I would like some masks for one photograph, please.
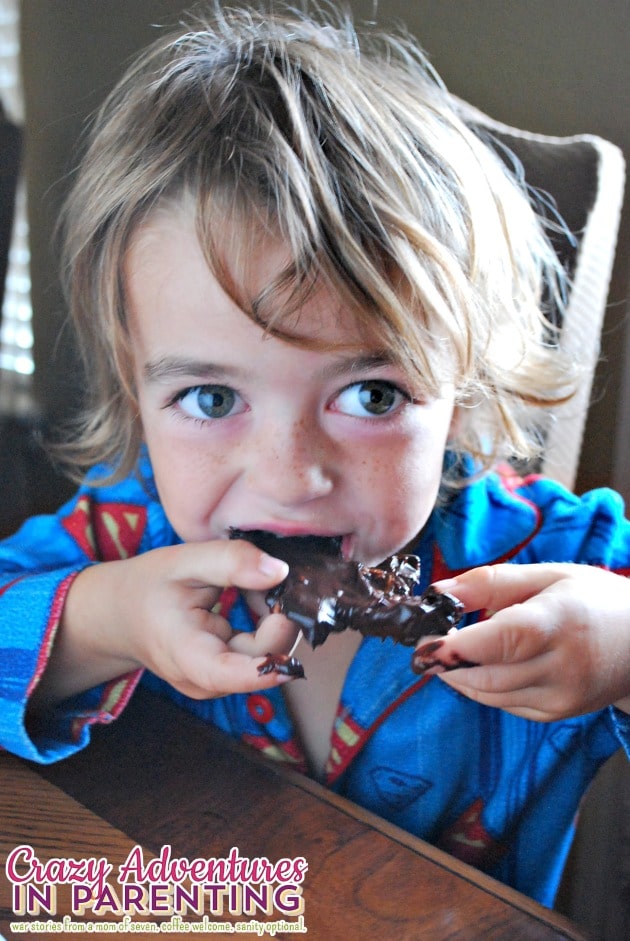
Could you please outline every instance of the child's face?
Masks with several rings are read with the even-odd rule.
[[[346,347],[313,351],[264,334],[224,293],[205,263],[191,218],[184,211],[158,214],[134,236],[127,260],[126,284],[135,373],[142,426],[164,510],[179,536],[187,542],[227,537],[230,528],[270,530],[282,534],[342,535],[345,555],[372,565],[407,545],[422,528],[434,504],[440,483],[443,455],[453,411],[453,389],[449,384],[440,399],[418,399],[401,369],[383,359],[382,351],[364,342],[334,296],[322,286],[301,308],[297,329],[301,335],[321,338]],[[248,266],[251,283],[259,289],[277,273],[282,255],[274,245],[262,245]]]

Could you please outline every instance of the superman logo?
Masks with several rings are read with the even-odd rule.
[[[479,869],[488,870],[497,863],[508,849],[492,837],[485,828],[481,820],[484,804],[480,797],[441,835],[437,845],[455,857]]]
[[[370,773],[371,782],[380,799],[393,811],[403,810],[427,792],[431,786],[431,782],[421,776],[382,766],[373,769]]]
[[[81,496],[71,513],[62,520],[62,524],[71,537],[76,541],[88,558],[95,561],[110,561],[128,558],[137,554],[146,524],[146,509],[138,504],[110,503],[95,504],[88,496]]]
[[[303,757],[299,748],[294,740],[289,740],[282,742],[275,742],[267,736],[243,733],[241,737],[242,741],[251,746],[273,760],[290,763],[296,770],[305,773],[307,769]]]

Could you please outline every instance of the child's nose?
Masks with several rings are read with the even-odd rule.
[[[299,421],[293,424],[276,424],[266,429],[251,465],[250,482],[259,494],[281,506],[296,506],[325,496],[331,492],[334,486],[334,445],[320,430],[306,422]]]

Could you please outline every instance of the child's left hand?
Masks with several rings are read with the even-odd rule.
[[[630,579],[593,566],[551,563],[523,565],[501,564],[474,569],[458,577],[435,583],[437,588],[457,595],[468,611],[487,610],[488,619],[452,632],[440,641],[425,639],[416,648],[414,667],[429,666],[428,672],[439,672],[446,683],[471,699],[537,721],[550,721],[588,713],[612,704],[630,713]],[[463,661],[480,665],[444,672],[440,671]]]

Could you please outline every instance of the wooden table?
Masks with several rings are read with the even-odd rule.
[[[105,856],[117,867],[135,845],[143,846],[146,860],[170,847],[172,858],[223,858],[236,846],[243,858],[265,857],[271,861],[305,857],[309,867],[303,884],[304,924],[311,941],[419,941],[499,941],[584,941],[585,936],[568,921],[310,781],[241,747],[171,704],[139,690],[122,717],[113,726],[96,729],[91,747],[73,758],[48,767],[33,766],[6,754],[0,756],[0,934],[12,939],[8,926],[13,917],[5,866],[6,857],[17,844],[30,844],[43,862],[52,856],[82,858]],[[274,937],[291,939],[297,935],[280,930]],[[70,910],[57,910],[57,919]],[[169,932],[168,937],[191,937]]]

